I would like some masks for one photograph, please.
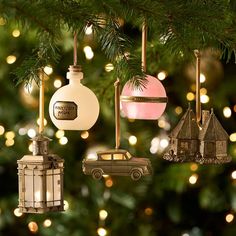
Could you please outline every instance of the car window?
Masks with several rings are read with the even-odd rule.
[[[113,156],[113,160],[125,160],[124,154],[120,153],[114,153]]]
[[[126,152],[126,157],[127,155],[128,159],[131,159],[132,155],[128,152]]]
[[[102,160],[111,160],[111,154],[102,154],[101,157]]]

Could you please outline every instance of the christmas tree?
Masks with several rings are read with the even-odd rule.
[[[201,1],[162,1],[140,0],[80,1],[74,0],[58,1],[26,1],[20,0],[10,1],[0,0],[0,98],[0,141],[1,145],[0,158],[0,235],[82,235],[139,235],[143,236],[164,235],[202,236],[207,235],[236,235],[236,227],[234,223],[236,191],[235,189],[236,173],[235,159],[236,155],[236,134],[235,125],[236,99],[235,95],[236,79],[234,78],[236,33],[235,28],[236,6],[234,1],[217,0]],[[135,182],[129,177],[105,176],[98,181],[84,175],[82,169],[82,160],[87,156],[93,157],[97,151],[114,148],[115,144],[114,84],[118,76],[122,86],[130,79],[133,86],[142,89],[146,81],[141,68],[141,30],[144,20],[148,27],[147,60],[147,72],[161,80],[167,92],[168,102],[165,113],[156,121],[133,120],[121,118],[121,146],[135,156],[148,158],[152,162],[153,174]],[[41,67],[45,73],[45,135],[52,139],[49,149],[65,159],[64,184],[65,212],[38,214],[21,214],[18,209],[18,190],[17,161],[32,150],[31,140],[37,133],[39,82],[39,71]],[[204,109],[214,108],[214,112],[230,137],[228,149],[233,161],[223,165],[201,165],[194,163],[173,164],[162,158],[169,141],[168,135],[183,115],[190,101],[193,110],[195,106],[195,60],[193,49],[201,50],[201,102]],[[83,83],[97,94],[100,105],[100,114],[96,123],[89,131],[68,131],[58,130],[50,120],[47,107],[54,92],[69,81],[64,78],[69,64],[73,64],[73,33],[78,32],[78,62],[82,66],[85,78]]]

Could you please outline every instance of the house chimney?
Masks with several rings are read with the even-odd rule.
[[[209,118],[210,116],[210,111],[206,110],[202,110],[202,126],[204,126]]]

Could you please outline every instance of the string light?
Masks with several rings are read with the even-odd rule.
[[[136,145],[137,141],[137,137],[133,135],[132,134],[129,138],[129,144],[133,146]]]
[[[87,131],[83,131],[81,134],[81,138],[83,139],[87,139],[89,136],[89,132]]]
[[[226,215],[225,219],[227,223],[231,223],[234,219],[234,215],[230,213]]]
[[[66,145],[68,142],[68,138],[64,136],[59,139],[59,143],[62,145]]]
[[[94,56],[94,54],[92,48],[89,46],[85,46],[83,49],[83,50],[85,54],[86,59],[91,60]]]
[[[8,139],[5,141],[5,145],[8,147],[13,146],[15,142],[14,139]]]
[[[107,218],[108,214],[109,213],[105,210],[103,209],[99,211],[99,216],[100,220],[105,220]]]
[[[227,118],[231,117],[231,115],[232,113],[230,108],[228,107],[224,107],[223,110],[223,115]]]
[[[97,229],[97,232],[99,236],[106,236],[107,234],[107,230],[104,228],[101,227]]]
[[[56,138],[60,139],[61,138],[65,135],[65,134],[64,130],[58,130],[55,134]]]
[[[193,174],[193,175],[189,177],[189,183],[193,185],[196,184],[196,183],[198,179],[198,175],[197,174]]]
[[[27,135],[31,138],[34,138],[36,136],[36,132],[35,129],[31,128],[27,131]]]
[[[62,85],[62,81],[59,79],[55,79],[54,82],[54,87],[56,88],[60,88]]]
[[[20,128],[18,131],[19,135],[21,135],[22,136],[27,134],[27,129],[25,128]]]
[[[14,215],[17,217],[21,217],[22,215],[22,214],[19,210],[19,208],[16,208],[14,211]]]
[[[46,126],[47,125],[47,121],[44,117],[44,126]],[[37,122],[37,124],[40,125],[40,119],[38,117]]]
[[[111,187],[113,186],[113,182],[111,178],[107,178],[109,179],[106,179],[105,183],[106,187],[110,188]]]
[[[149,216],[153,214],[153,209],[149,207],[147,207],[146,209],[145,207],[144,213]]]
[[[162,71],[158,73],[157,78],[162,81],[163,80],[167,77],[167,73],[164,71]]]
[[[5,129],[1,124],[0,126],[0,135],[3,135],[5,131]]]
[[[164,128],[166,126],[166,122],[164,118],[160,117],[162,118],[159,118],[158,123],[158,125],[160,128]]]
[[[37,233],[38,230],[38,226],[36,222],[32,221],[28,224],[28,226],[29,230],[33,233]]]
[[[232,179],[236,179],[236,170],[232,172],[231,175]]]
[[[178,106],[175,108],[175,113],[178,115],[180,115],[183,111],[182,107]]]
[[[7,132],[5,134],[5,138],[8,139],[14,139],[15,137],[15,133],[12,131]]]
[[[204,83],[206,80],[206,79],[205,75],[201,73],[200,76],[200,83]]]
[[[187,100],[189,101],[193,101],[195,97],[194,93],[190,92],[188,92],[186,96]]]
[[[7,56],[6,61],[8,64],[13,64],[16,60],[16,56],[12,55],[8,55],[10,56]]]
[[[204,94],[200,96],[200,99],[201,103],[206,104],[204,103],[208,103],[210,99],[208,95]]]
[[[230,141],[232,142],[236,142],[236,133],[232,133],[229,137]]]
[[[88,26],[85,28],[85,34],[87,35],[91,35],[93,32],[92,25]]]
[[[33,145],[34,144],[30,143],[28,149],[30,152],[33,152]]]
[[[198,165],[195,163],[190,165],[190,170],[192,171],[196,171],[198,169]]]
[[[0,26],[2,26],[6,24],[6,19],[5,19],[2,17],[0,17]]]
[[[47,75],[51,75],[53,72],[53,68],[49,65],[48,65],[44,67],[44,71]]]
[[[43,223],[43,226],[46,227],[50,227],[52,225],[52,221],[50,219],[46,219]]]
[[[69,208],[69,204],[68,201],[64,200],[64,209],[66,212]]]
[[[169,141],[165,138],[164,138],[160,140],[160,145],[163,149],[167,147],[169,145]]]
[[[205,88],[201,88],[200,91],[201,96],[202,95],[206,95],[207,93],[207,89]]]
[[[12,32],[12,36],[15,37],[19,37],[20,35],[20,30],[18,29],[14,29]]]
[[[110,72],[110,71],[114,70],[114,65],[111,63],[109,63],[105,65],[105,70],[106,72]]]

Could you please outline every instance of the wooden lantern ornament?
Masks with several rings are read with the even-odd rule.
[[[43,213],[53,211],[64,211],[63,188],[63,172],[64,160],[58,156],[54,154],[49,154],[48,150],[49,148],[49,143],[50,139],[44,136],[43,137],[44,121],[44,80],[42,75],[40,86],[40,117],[39,134],[34,138],[32,143],[33,151],[32,155],[25,155],[21,159],[17,161],[18,165],[19,198],[19,208],[20,212],[25,213]],[[40,73],[43,75],[43,72]]]

